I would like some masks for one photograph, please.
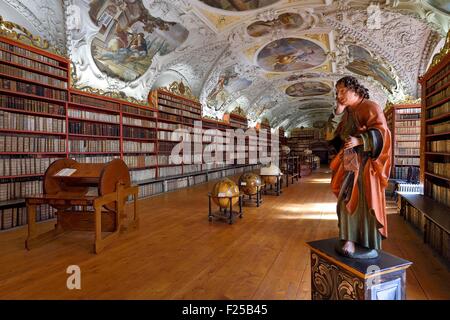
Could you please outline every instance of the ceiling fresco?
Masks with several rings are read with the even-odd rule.
[[[252,81],[240,76],[236,71],[234,65],[228,67],[221,73],[217,82],[213,89],[209,94],[207,99],[207,103],[208,107],[218,110],[223,106],[229,96],[233,93],[237,93],[242,90],[248,88],[252,83]]]
[[[330,93],[332,89],[330,85],[322,82],[300,82],[289,86],[285,91],[288,96],[295,97],[306,97],[311,96],[324,95]]]
[[[203,3],[214,8],[229,11],[242,11],[253,10],[265,7],[275,3],[280,0],[199,0]]]
[[[263,47],[262,49],[258,54],[256,59],[259,66],[265,70],[273,72],[286,72],[310,69],[318,66],[325,62],[326,58],[326,55],[322,47],[315,43],[309,40],[297,38],[284,38],[272,42]]]
[[[349,53],[349,57],[352,61],[345,67],[349,70],[357,74],[364,76],[371,77],[377,81],[381,84],[391,93],[398,86],[392,75],[388,70],[372,57],[372,55],[365,49],[359,46],[351,45],[348,47]]]
[[[187,39],[189,31],[178,23],[165,21],[162,19],[153,17],[143,5],[141,0],[123,2],[112,0],[96,0],[91,2],[89,14],[94,23],[100,28],[91,43],[91,50],[92,56],[98,68],[109,76],[125,81],[131,81],[135,80],[144,74],[150,66],[155,55],[163,56],[171,52],[179,46]]]
[[[303,23],[303,19],[299,14],[293,13],[284,13],[279,15],[276,19],[268,21],[258,21],[251,24],[247,27],[248,34],[252,37],[261,37],[270,34],[275,31],[282,30],[288,31],[297,29],[301,27]]]
[[[286,129],[316,124],[326,120],[334,105],[334,83],[345,75],[354,75],[368,88],[371,98],[382,106],[389,102],[401,101],[409,97],[417,98],[420,90],[416,79],[426,71],[437,44],[445,37],[450,25],[448,1],[438,0],[407,0],[382,2],[377,5],[369,0],[309,0],[305,1],[283,0],[29,0],[0,0],[0,9],[7,5],[8,9],[0,11],[11,21],[30,25],[62,52],[66,52],[73,63],[72,83],[76,87],[90,87],[106,91],[114,91],[138,100],[146,100],[150,90],[179,79],[190,87],[203,106],[204,115],[219,118],[237,106],[241,107],[253,123],[267,117],[274,128],[282,124]],[[381,27],[374,27],[367,24],[375,19],[367,8],[375,6],[381,11]]]
[[[443,12],[448,15],[450,15],[450,2],[447,0],[427,0],[428,3],[435,8]]]

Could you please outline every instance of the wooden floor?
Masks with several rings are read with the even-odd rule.
[[[265,196],[261,209],[244,207],[244,218],[231,225],[218,221],[209,224],[207,217],[207,194],[213,183],[205,184],[140,201],[141,227],[138,231],[122,236],[119,241],[98,255],[92,253],[92,234],[79,232],[65,234],[53,242],[28,252],[23,248],[27,230],[23,228],[12,231],[0,233],[0,299],[310,299],[310,277],[309,254],[304,242],[337,236],[337,223],[335,211],[335,199],[330,190],[329,182],[330,174],[324,171],[314,174],[287,188],[281,196]],[[450,271],[422,241],[420,235],[397,214],[389,214],[390,238],[382,243],[384,250],[409,260],[415,264],[407,271],[407,299],[450,299]],[[66,287],[66,268],[70,265],[78,265],[81,269],[82,289],[69,291]],[[52,228],[52,222],[39,225],[40,230]]]

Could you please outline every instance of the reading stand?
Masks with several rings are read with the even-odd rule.
[[[49,241],[65,231],[95,231],[94,253],[99,253],[104,247],[117,238],[119,231],[124,231],[129,227],[133,229],[138,228],[139,221],[137,213],[137,204],[138,186],[131,186],[128,168],[122,160],[117,159],[105,164],[91,164],[79,163],[71,159],[60,159],[50,165],[44,175],[44,193],[27,197],[26,201],[28,216],[28,237],[25,244],[28,251],[33,247]],[[37,235],[35,221],[36,205],[48,204],[56,209],[57,222],[54,229],[41,235]],[[127,227],[124,221],[128,218],[124,211],[124,205],[129,196],[133,197],[134,213],[132,220]],[[102,238],[102,232],[111,232],[106,238]]]

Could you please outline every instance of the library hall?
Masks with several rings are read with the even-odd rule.
[[[145,300],[144,308],[161,311],[171,318],[251,316],[283,318],[280,309],[293,313],[320,300],[431,300],[450,301],[450,0],[0,0],[0,300],[65,300],[120,301],[107,310],[114,310],[124,300]]]

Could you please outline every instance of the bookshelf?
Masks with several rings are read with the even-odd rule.
[[[69,75],[69,61],[50,52],[12,40],[0,35],[0,230],[9,229],[26,223],[27,217],[23,199],[26,195],[42,192],[42,177],[49,164],[55,160],[67,156],[66,140],[67,132],[67,122],[66,124]],[[54,211],[47,206],[38,207],[37,221],[43,220],[54,217]]]
[[[70,93],[70,100],[68,106],[68,121],[69,125],[68,144],[68,156],[81,163],[104,163],[120,157],[129,166],[132,183],[137,184],[143,180],[151,179],[156,177],[157,165],[156,147],[157,141],[156,133],[157,119],[157,111],[148,106],[129,103],[122,100],[96,95],[72,89]]]
[[[405,102],[389,105],[385,112],[386,120],[392,136],[392,165],[391,178],[398,180],[408,181],[408,172],[420,171],[420,140],[421,122],[420,118],[421,114],[421,106],[419,101],[405,101]]]
[[[237,134],[236,130],[241,129],[245,133],[248,128],[248,120],[246,115],[242,109],[238,105],[232,112],[223,114],[223,121],[229,125],[229,129],[233,130]],[[249,150],[249,140],[248,136],[245,136],[245,146],[238,145],[238,137],[234,138],[234,155],[229,152],[225,153],[225,156],[233,156],[235,165],[244,163],[249,164],[248,152]],[[252,148],[256,147],[253,144]]]
[[[290,135],[288,139],[287,138],[287,143],[293,155],[298,155],[302,154],[305,149],[309,149],[312,142],[319,139],[319,131],[314,128],[295,128],[290,131]]]
[[[400,213],[423,233],[425,242],[435,249],[445,260],[450,261],[450,180],[449,174],[450,162],[450,31],[447,36],[447,40],[441,52],[434,57],[431,66],[423,76],[418,79],[421,85],[421,170],[424,186],[424,195],[416,195],[400,194]]]
[[[256,133],[258,137],[258,141],[257,152],[259,162],[261,160],[263,156],[271,158],[272,154],[272,139],[271,126],[269,121],[267,118],[263,118],[262,121],[256,124]],[[265,130],[267,134],[266,138],[265,139],[261,137],[261,139],[259,139],[260,133],[261,130]],[[260,148],[261,145],[263,149],[267,150],[266,154],[262,154]]]
[[[424,183],[424,191],[425,195],[450,208],[450,110],[450,53],[443,55],[441,60],[433,66],[421,77],[420,82],[422,86],[422,106],[423,130],[421,138],[423,143],[423,151],[424,155],[423,159]],[[450,47],[449,39],[447,39],[446,47]]]

